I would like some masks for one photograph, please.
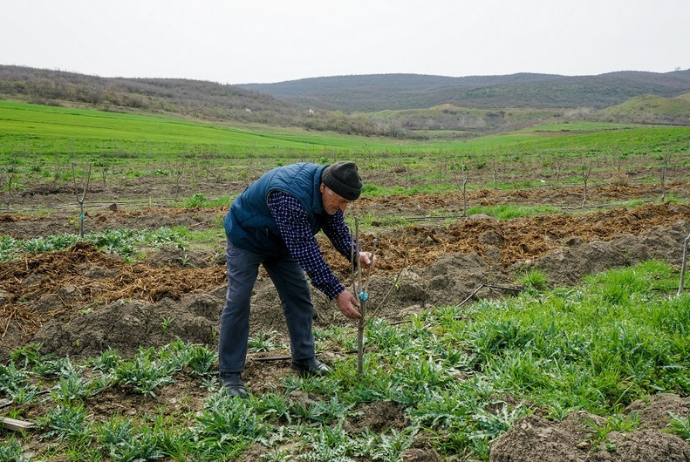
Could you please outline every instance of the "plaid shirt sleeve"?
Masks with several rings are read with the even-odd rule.
[[[345,288],[337,279],[324,259],[317,242],[312,232],[307,213],[297,199],[287,193],[279,192],[272,192],[268,198],[269,209],[279,229],[282,238],[292,256],[308,275],[316,288],[332,299],[336,298]],[[332,240],[330,230],[338,228],[328,223],[334,220],[329,217],[323,228],[327,236]],[[336,249],[341,252],[342,243],[333,242]]]
[[[344,221],[344,214],[342,210],[338,210],[333,216],[328,215],[322,228],[327,237],[330,239],[337,251],[343,255],[346,259],[354,264],[354,251],[356,248],[356,241],[352,236],[347,226]]]

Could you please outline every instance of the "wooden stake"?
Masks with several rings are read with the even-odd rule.
[[[0,422],[2,425],[2,427],[13,431],[21,431],[33,428],[34,425],[30,422],[15,419],[4,417],[0,417]]]
[[[356,294],[360,301],[360,310],[361,317],[359,318],[357,339],[358,343],[357,351],[358,353],[358,366],[357,370],[360,375],[363,373],[364,333],[366,314],[366,303],[368,296],[364,291],[362,280],[361,264],[360,263],[359,256],[361,249],[359,239],[359,221],[357,217],[355,217],[355,239],[356,243],[355,256],[356,266],[357,272],[355,288]]]

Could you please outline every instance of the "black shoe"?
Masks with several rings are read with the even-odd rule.
[[[243,381],[240,373],[227,373],[225,374],[221,374],[221,382],[228,394],[232,397],[247,398],[247,391]]]
[[[293,360],[291,367],[292,369],[297,371],[301,377],[314,376],[328,376],[331,372],[329,368],[325,365],[314,358],[299,360]]]

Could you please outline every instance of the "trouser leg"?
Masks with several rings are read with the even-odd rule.
[[[262,255],[239,249],[228,242],[226,256],[228,280],[228,287],[226,295],[226,303],[221,315],[219,346],[219,368],[221,374],[228,373],[243,372],[246,359],[249,332],[250,300],[252,292],[258,273],[259,266],[264,259]]]
[[[288,328],[291,344],[291,353],[293,360],[308,359],[314,357],[314,341],[312,329],[313,306],[309,286],[306,275],[300,266],[289,254],[265,260],[264,265],[278,292]]]

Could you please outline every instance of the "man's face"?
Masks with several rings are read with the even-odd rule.
[[[321,183],[320,190],[322,195],[322,199],[323,207],[328,215],[332,215],[336,214],[339,209],[345,212],[346,208],[352,201],[348,200],[337,194],[330,189],[323,183]]]

